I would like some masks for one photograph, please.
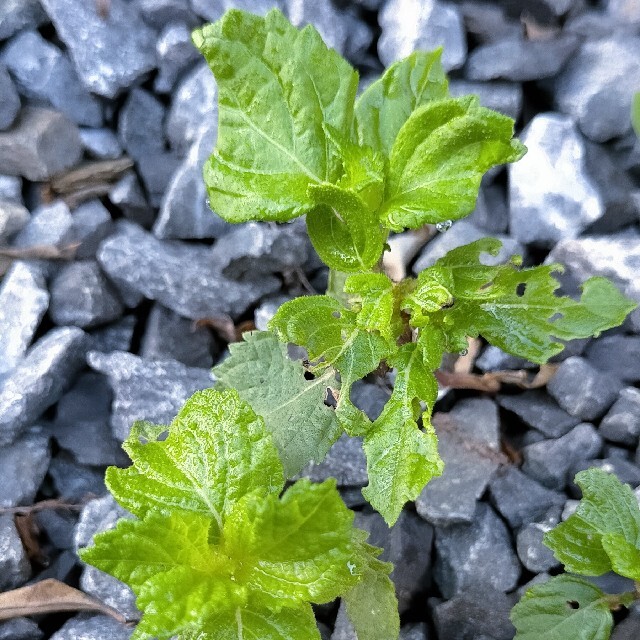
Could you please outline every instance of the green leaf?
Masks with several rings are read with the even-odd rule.
[[[342,175],[341,162],[326,133],[326,124],[343,133],[351,130],[358,75],[339,54],[325,45],[316,30],[310,25],[298,32],[278,10],[272,10],[263,18],[239,10],[230,10],[217,22],[194,32],[194,42],[206,59],[217,80],[219,121],[216,148],[205,168],[205,179],[212,208],[227,221],[238,222],[255,219],[285,221],[308,212],[316,206],[307,193],[309,185],[335,181]]]
[[[398,231],[406,227],[417,228],[427,223],[458,219],[471,213],[475,205],[482,176],[490,167],[518,160],[525,152],[524,146],[513,138],[513,120],[507,117],[480,106],[475,95],[466,98],[440,100],[428,103],[415,110],[401,128],[392,148],[386,194],[380,213],[384,225]]]
[[[214,518],[220,529],[224,518],[238,500],[247,494],[257,490],[277,496],[285,483],[277,451],[262,421],[234,390],[223,391],[203,390],[193,395],[172,423],[166,440],[159,440],[141,441],[139,429],[134,428],[123,446],[134,464],[126,469],[110,467],[107,472],[107,484],[117,501],[124,507],[136,515],[143,516],[151,510],[167,514],[176,509],[204,514]],[[144,432],[145,440],[149,435],[148,426]]]
[[[374,266],[379,260],[383,252],[385,236],[376,215],[375,211],[366,206],[359,196],[355,193],[330,184],[310,185],[309,196],[316,205],[307,215],[307,226],[309,237],[320,258],[331,268],[346,272],[366,270]]]
[[[637,136],[640,137],[640,92],[634,94],[632,103],[631,118],[632,124]]]
[[[564,565],[567,571],[588,575],[600,575],[611,570],[614,565],[627,569],[634,558],[618,557],[619,552],[626,553],[628,547],[622,544],[618,536],[633,548],[640,549],[640,508],[633,492],[629,486],[622,483],[613,475],[595,467],[576,474],[575,482],[582,490],[583,496],[574,514],[545,535],[544,542]],[[602,538],[611,534],[616,537],[608,537],[605,543]]]
[[[420,347],[413,343],[403,345],[391,362],[397,371],[394,389],[382,412],[364,438],[364,449],[367,459],[369,483],[362,491],[363,495],[382,516],[390,526],[395,523],[405,503],[416,498],[430,479],[442,474],[443,462],[437,452],[437,438],[434,430],[428,419],[437,398],[438,385],[432,372],[425,364]],[[426,403],[427,411],[423,414],[419,401]],[[419,428],[417,421],[422,415],[423,429]]]
[[[279,500],[275,495],[263,501],[247,499],[240,501],[225,523],[224,536],[224,550],[230,557],[242,558],[242,565],[247,567],[244,578],[249,589],[270,596],[279,607],[287,600],[298,601],[329,602],[354,585],[359,579],[349,571],[349,563],[357,552],[353,542],[353,513],[342,503],[333,478],[317,485],[303,478],[291,486]]]
[[[343,596],[348,616],[356,632],[358,640],[393,640],[398,638],[400,628],[397,602],[394,585],[388,575],[393,568],[392,564],[378,561],[379,550],[363,543],[360,561],[352,565],[353,571],[359,573],[361,577],[360,581],[350,590],[346,592]]]
[[[611,560],[613,570],[620,575],[627,577],[637,582],[640,582],[640,546],[633,545],[629,542],[620,534],[609,533],[602,536],[602,545],[605,551]]]
[[[382,361],[393,352],[387,342],[381,335],[363,330],[358,326],[356,313],[345,308],[335,299],[329,296],[307,296],[284,303],[278,310],[270,322],[268,327],[284,342],[291,342],[307,349],[313,370],[319,373],[331,365],[340,373],[341,387],[336,412],[340,424],[352,435],[360,435],[370,427],[369,419],[350,402],[350,386],[376,369]]]
[[[511,619],[517,630],[515,640],[608,640],[613,626],[613,620],[607,595],[594,585],[584,580],[571,576],[561,575],[528,589],[522,599],[512,610]]]
[[[320,462],[341,433],[333,410],[324,404],[327,391],[334,377],[330,371],[310,381],[305,379],[302,364],[288,359],[286,346],[278,341],[276,336],[268,332],[253,332],[243,334],[243,342],[229,344],[230,356],[213,370],[219,381],[223,386],[235,388],[242,399],[249,403],[254,411],[263,418],[279,452],[286,478],[295,475],[311,460]]]
[[[404,308],[411,313],[411,324],[421,330],[421,344],[440,345],[444,351],[455,352],[467,348],[467,337],[481,336],[504,351],[542,364],[565,348],[562,343],[554,341],[553,337],[565,340],[587,337],[620,324],[636,305],[625,297],[605,278],[592,278],[583,283],[581,300],[577,301],[569,297],[560,297],[554,294],[560,283],[551,275],[562,268],[556,264],[518,270],[519,259],[513,257],[510,263],[496,266],[483,265],[480,261],[481,254],[497,255],[502,243],[495,239],[485,238],[453,250],[429,268],[419,274],[415,288],[405,299]],[[431,365],[439,366],[438,352],[434,350],[429,359]]]
[[[357,129],[360,142],[367,145],[389,157],[394,143],[400,129],[415,109],[429,102],[448,98],[448,82],[440,61],[442,49],[429,52],[415,52],[406,58],[391,65],[380,79],[370,85],[357,100],[356,107]]]

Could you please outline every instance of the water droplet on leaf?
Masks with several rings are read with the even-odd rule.
[[[462,349],[459,353],[459,355],[463,357],[467,355],[468,355],[468,349]]]
[[[453,224],[451,220],[447,220],[439,222],[435,225],[437,231],[440,233],[444,233],[450,229],[452,225]]]

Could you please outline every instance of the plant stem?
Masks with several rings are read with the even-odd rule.
[[[347,297],[344,291],[345,282],[349,274],[336,270],[330,268],[326,293],[326,294],[336,299],[340,302],[346,305],[347,301]]]

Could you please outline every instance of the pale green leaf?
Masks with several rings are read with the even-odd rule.
[[[430,479],[442,473],[443,463],[437,451],[437,436],[428,418],[437,397],[437,383],[432,372],[425,364],[420,347],[414,343],[401,346],[391,363],[397,370],[394,390],[382,412],[364,438],[364,449],[367,459],[369,483],[363,490],[363,495],[391,526],[395,523],[405,503],[416,498]],[[423,414],[420,402],[426,403],[427,411]],[[422,430],[416,421],[422,416]]]
[[[282,468],[277,451],[263,422],[234,390],[217,391],[205,390],[196,393],[184,406],[170,426],[167,440],[142,441],[135,427],[123,445],[133,463],[128,469],[109,468],[107,474],[108,487],[120,504],[136,515],[142,516],[152,510],[169,513],[176,508],[212,516],[220,527],[225,516],[237,501],[246,494],[258,490],[268,494],[278,495],[284,484]]]
[[[216,149],[205,167],[205,179],[212,208],[227,221],[238,222],[254,219],[284,221],[306,213],[315,206],[307,194],[309,185],[336,181],[342,174],[341,161],[326,134],[326,124],[343,133],[351,130],[358,75],[337,52],[328,48],[312,25],[296,30],[278,10],[272,10],[264,18],[236,10],[230,10],[217,22],[194,32],[194,40],[217,78],[219,119]]]
[[[303,365],[288,358],[286,347],[271,332],[253,332],[243,334],[243,342],[229,344],[230,356],[214,369],[215,375],[224,386],[234,388],[243,400],[249,403],[255,412],[263,418],[278,450],[283,464],[286,478],[295,475],[311,460],[320,462],[341,433],[333,410],[323,404],[329,387],[335,378],[330,371],[310,381],[305,379]]]
[[[490,167],[518,160],[525,152],[523,145],[513,138],[513,120],[507,117],[480,106],[475,96],[456,99],[447,99],[428,103],[415,110],[400,130],[392,148],[385,200],[380,212],[382,222],[391,229],[417,228],[427,223],[458,219],[471,213],[474,208],[482,176]]]
[[[632,124],[637,136],[640,137],[640,91],[634,95],[632,102],[631,119]]]
[[[372,83],[357,100],[356,107],[357,128],[361,144],[365,144],[389,157],[399,130],[415,109],[431,101],[445,99],[448,95],[448,82],[440,61],[442,49],[430,52],[415,52],[406,58],[391,65],[379,80]]]
[[[640,548],[640,508],[633,492],[629,486],[622,483],[613,475],[595,467],[576,474],[575,482],[582,490],[583,496],[574,514],[545,535],[544,542],[564,565],[567,571],[588,575],[600,575],[611,570],[614,562],[624,567],[628,562],[622,558],[611,558],[603,545],[603,537],[610,533],[619,536],[632,547]],[[610,539],[608,545],[610,551],[622,550],[621,545]]]
[[[512,611],[511,619],[517,630],[515,640],[608,640],[613,626],[613,620],[606,594],[594,585],[584,580],[572,576],[562,575],[553,578],[542,584],[531,587]]]
[[[607,279],[591,278],[584,283],[580,300],[555,295],[560,283],[551,274],[562,269],[557,265],[547,265],[518,270],[519,260],[514,258],[508,264],[489,266],[480,263],[481,253],[496,255],[502,245],[497,239],[485,238],[453,250],[429,268],[419,274],[415,288],[405,299],[405,309],[412,314],[410,323],[421,330],[421,344],[440,344],[445,351],[454,352],[467,348],[467,337],[481,336],[494,345],[509,353],[539,363],[545,362],[565,347],[553,338],[565,340],[588,337],[620,324],[636,304],[623,296]],[[431,363],[439,362],[435,351]]]
[[[602,536],[602,546],[611,560],[613,570],[618,574],[629,578],[640,583],[640,545],[633,545],[620,534],[608,533]]]

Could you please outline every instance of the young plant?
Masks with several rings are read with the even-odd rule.
[[[575,513],[544,536],[544,541],[568,572],[584,576],[598,576],[611,571],[635,581],[636,590],[618,594],[605,593],[591,582],[574,575],[561,574],[529,589],[512,611],[511,618],[517,630],[516,640],[608,640],[613,626],[612,612],[640,598],[640,511],[638,500],[629,486],[621,483],[615,476],[596,468],[578,473],[575,480],[582,490],[583,496]]]

